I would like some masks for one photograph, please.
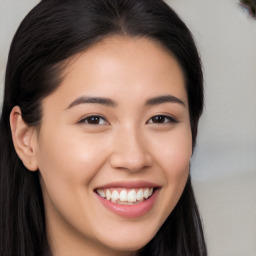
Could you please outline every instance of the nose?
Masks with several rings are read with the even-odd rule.
[[[123,131],[115,136],[113,143],[113,150],[110,159],[110,163],[113,168],[123,169],[128,170],[132,172],[137,172],[148,167],[152,166],[152,157],[148,149],[148,146],[144,137],[134,131]]]

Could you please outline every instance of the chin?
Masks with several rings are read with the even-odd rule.
[[[144,233],[139,236],[138,235],[138,234],[134,236],[134,234],[129,234],[131,235],[123,237],[121,236],[117,237],[117,239],[113,239],[111,236],[112,239],[106,239],[108,240],[104,242],[107,247],[112,248],[112,250],[118,251],[129,252],[135,252],[141,249],[149,243],[154,236],[153,235],[151,236],[145,235],[145,233]]]

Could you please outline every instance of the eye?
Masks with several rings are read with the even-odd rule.
[[[175,123],[179,122],[176,119],[171,116],[163,115],[156,115],[154,116],[147,121],[147,124],[162,124]]]
[[[79,123],[83,124],[96,125],[102,125],[109,124],[104,117],[97,115],[90,115],[92,116],[88,116],[79,121]]]

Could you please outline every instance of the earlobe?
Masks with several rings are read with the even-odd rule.
[[[34,127],[30,127],[24,122],[20,108],[16,105],[12,110],[10,114],[10,123],[12,134],[12,138],[13,142],[16,152],[26,168],[31,171],[36,171],[38,168],[36,156],[36,131]]]

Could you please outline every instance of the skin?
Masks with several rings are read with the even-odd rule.
[[[46,210],[47,233],[54,256],[73,255],[103,256],[108,255],[132,255],[151,240],[176,205],[184,189],[189,173],[189,164],[192,151],[192,143],[187,96],[182,71],[176,59],[157,43],[145,38],[115,37],[106,39],[73,58],[64,71],[64,79],[56,91],[42,101],[43,115],[40,132],[35,128],[26,126],[22,119],[19,107],[13,109],[10,118],[15,148],[25,166],[31,171],[40,170],[40,178]],[[147,181],[159,185],[157,198],[152,208],[142,216],[134,218],[127,218],[119,216],[103,206],[96,197],[95,189],[112,182],[124,182]],[[115,102],[115,106],[108,106],[97,103],[86,103],[69,106],[72,102],[81,96],[100,97],[108,98]],[[146,104],[148,99],[165,95],[173,95],[184,103],[168,102],[151,105]],[[99,115],[103,117],[98,124],[90,124],[90,115]],[[161,117],[159,121],[151,118],[159,115],[168,117]]]

